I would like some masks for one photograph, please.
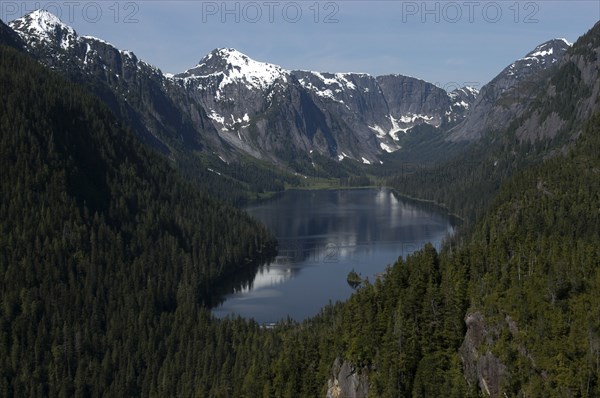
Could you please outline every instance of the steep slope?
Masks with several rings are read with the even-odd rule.
[[[285,164],[300,158],[308,159],[309,152],[316,150],[323,155],[336,159],[350,157],[360,162],[364,158],[374,163],[380,153],[397,150],[399,146],[394,139],[395,129],[406,130],[414,125],[436,119],[439,125],[440,116],[412,117],[422,113],[361,115],[366,108],[387,110],[380,101],[365,104],[362,97],[350,102],[351,94],[344,95],[351,106],[335,107],[339,102],[322,93],[340,93],[340,87],[331,88],[340,82],[309,71],[302,81],[291,72],[274,65],[255,61],[232,49],[215,50],[200,61],[198,65],[182,74],[166,77],[156,68],[140,60],[131,51],[122,51],[99,39],[80,35],[47,11],[37,10],[9,24],[27,45],[28,51],[46,65],[61,71],[72,80],[86,84],[122,117],[129,121],[143,141],[162,152],[177,157],[178,152],[189,153],[200,150],[208,154],[215,153],[227,160],[235,160],[240,153]],[[450,97],[446,97],[438,113],[451,112]],[[401,105],[407,108],[420,109],[420,103]],[[418,100],[406,94],[402,101]],[[383,127],[392,134],[381,134]],[[379,87],[372,87],[374,93],[380,92]],[[352,83],[342,89],[353,88]]]
[[[100,39],[80,35],[47,11],[37,10],[10,23],[29,53],[46,65],[60,72],[73,81],[84,84],[104,101],[118,116],[132,126],[142,141],[171,159],[185,174],[221,197],[236,203],[243,201],[249,191],[262,192],[298,182],[294,174],[349,177],[362,164],[379,164],[381,155],[401,150],[405,142],[419,141],[418,137],[408,137],[406,132],[419,125],[431,125],[441,135],[446,128],[462,119],[471,97],[455,101],[454,96],[426,82],[397,75],[378,78],[360,74],[334,74],[285,70],[278,66],[256,61],[232,49],[218,49],[207,55],[193,68],[179,75],[163,75],[161,71],[137,58],[133,52],[120,50]],[[257,183],[256,175],[268,175],[273,184]],[[347,158],[356,164],[334,167],[333,161],[339,162]],[[224,185],[234,186],[229,191]],[[279,165],[273,170],[271,163]]]
[[[567,153],[526,168],[506,181],[492,206],[469,233],[454,238],[439,254],[430,246],[391,267],[383,279],[362,289],[346,303],[326,310],[323,316],[311,321],[335,337],[333,345],[340,354],[331,367],[333,372],[329,379],[329,397],[333,397],[340,387],[357,389],[356,379],[368,380],[369,396],[457,397],[556,396],[596,397],[600,394],[600,301],[597,291],[600,287],[600,157],[600,113],[588,119],[578,141]],[[352,370],[345,380],[336,380],[340,362]]]
[[[459,101],[438,87],[420,80],[399,75],[375,77],[363,74],[335,74],[287,70],[275,65],[256,61],[233,49],[217,49],[206,56],[195,67],[175,76],[165,76],[156,68],[140,60],[131,51],[122,51],[99,39],[80,35],[47,11],[37,10],[9,24],[27,44],[28,50],[45,64],[63,72],[72,80],[86,83],[118,113],[129,120],[144,141],[165,154],[202,150],[206,153],[215,153],[227,160],[237,159],[240,153],[282,164],[296,163],[299,158],[308,161],[311,151],[339,161],[348,157],[362,163],[378,163],[379,154],[395,152],[402,147],[401,136],[415,126],[426,124],[439,128],[460,121],[473,98],[466,95]]]
[[[491,81],[482,88],[478,97],[474,102],[464,121],[450,132],[449,140],[475,140],[492,131],[500,131],[508,127],[508,123],[520,115],[538,94],[539,86],[544,80],[547,75],[546,70],[557,68],[571,46],[565,39],[554,39],[538,46],[524,57],[516,61],[507,67]]]
[[[493,131],[489,131],[460,156],[432,168],[417,170],[409,174],[398,175],[390,182],[402,192],[441,203],[472,221],[484,212],[486,206],[498,192],[502,182],[524,167],[567,151],[581,133],[583,125],[590,116],[599,110],[598,95],[600,91],[600,22],[575,43],[555,66],[535,78],[524,83],[530,90],[522,90],[523,85],[519,84],[507,90],[490,110],[490,115],[504,113],[505,120],[497,123]],[[530,87],[533,81],[536,87]]]
[[[0,266],[1,282],[0,396],[106,395],[136,395],[135,380],[128,379],[126,390],[111,390],[110,379],[119,377],[116,370],[128,362],[138,369],[151,362],[150,357],[111,357],[110,353],[129,352],[128,344],[161,323],[161,337],[167,337],[164,321],[172,318],[186,306],[196,313],[216,282],[235,271],[256,269],[256,262],[273,254],[275,242],[268,232],[243,212],[210,199],[182,179],[165,160],[141,144],[102,103],[79,86],[73,85],[13,49],[0,45],[0,157],[3,176],[0,183]],[[89,371],[99,376],[102,361],[114,370],[105,369],[106,382],[91,393],[92,380],[82,374]],[[71,378],[80,367],[78,381]],[[36,359],[30,361],[35,346]]]
[[[44,64],[63,73],[73,81],[87,84],[98,95],[120,116],[129,121],[142,139],[151,146],[166,154],[181,147],[192,149],[200,149],[204,145],[214,144],[219,139],[211,140],[211,135],[215,133],[202,110],[197,110],[195,123],[203,128],[196,129],[190,115],[183,111],[171,97],[177,98],[177,93],[169,93],[168,81],[158,69],[138,59],[133,52],[119,50],[105,41],[90,36],[79,36],[74,30],[48,11],[36,10],[8,24],[14,29],[27,44],[28,51]]]
[[[316,151],[323,155],[339,160],[350,158],[365,163],[376,163],[380,154],[400,150],[399,135],[420,124],[429,124],[437,128],[462,119],[465,111],[474,97],[466,95],[459,101],[443,90],[427,82],[399,75],[384,76],[376,78],[366,74],[346,73],[326,73],[286,70],[278,66],[254,60],[234,49],[216,49],[201,60],[199,64],[184,73],[173,76],[172,80],[186,88],[193,99],[204,106],[225,141],[255,156],[277,159],[277,154],[284,153],[283,159]]]
[[[469,258],[469,313],[465,316],[467,331],[460,351],[468,381],[493,397],[510,396],[574,396],[591,397],[600,395],[599,365],[600,347],[600,302],[596,293],[600,287],[600,211],[599,182],[600,162],[597,154],[600,150],[600,113],[587,121],[579,140],[567,154],[552,158],[539,165],[526,169],[504,184],[491,210],[481,221],[460,255]]]
[[[0,44],[3,44],[7,46],[12,47],[16,49],[23,50],[25,45],[18,35],[10,27],[5,24],[0,19]]]
[[[185,176],[207,191],[229,202],[238,204],[245,202],[251,193],[282,189],[284,181],[293,182],[294,177],[275,173],[266,166],[252,162],[244,162],[244,167],[239,167],[239,160],[227,143],[221,140],[202,106],[189,100],[185,92],[164,76],[160,70],[138,59],[133,52],[119,50],[103,40],[80,35],[49,12],[38,10],[9,23],[26,44],[26,50],[43,64],[61,73],[70,80],[84,85],[105,102],[118,117],[132,127],[141,141],[169,158]]]

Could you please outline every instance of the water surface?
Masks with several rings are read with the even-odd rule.
[[[272,199],[246,209],[250,214],[260,220],[272,230],[279,242],[279,254],[273,263],[261,267],[253,278],[230,287],[234,292],[225,296],[221,305],[212,310],[218,316],[233,314],[255,319],[261,323],[270,323],[289,317],[298,321],[314,315],[327,303],[347,299],[354,290],[347,282],[347,275],[353,269],[363,277],[372,281],[400,256],[406,256],[431,241],[438,248],[443,238],[454,231],[454,227],[448,215],[425,204],[397,199],[388,188],[369,189],[314,191],[287,191]]]

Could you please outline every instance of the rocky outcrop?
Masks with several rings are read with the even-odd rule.
[[[470,384],[477,384],[483,393],[491,397],[502,397],[502,386],[507,374],[507,369],[489,350],[496,338],[497,331],[490,328],[486,323],[483,316],[479,311],[466,316],[465,321],[467,326],[467,330],[464,341],[459,351],[464,367],[465,377]]]
[[[367,373],[367,369],[361,369],[360,372],[351,364],[345,361],[341,364],[339,358],[336,358],[332,367],[332,372],[331,377],[328,381],[328,388],[326,398],[366,398],[368,395],[369,389]]]

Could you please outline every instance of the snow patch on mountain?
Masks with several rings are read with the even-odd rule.
[[[508,76],[514,76],[519,73],[519,69],[525,67],[529,68],[536,64],[541,65],[553,64],[557,62],[560,55],[555,53],[555,48],[562,52],[565,47],[571,47],[573,44],[562,38],[551,40],[538,46],[524,57],[511,64],[508,68],[507,73]]]
[[[405,133],[411,128],[415,126],[413,125],[401,127],[398,122],[407,123],[413,123],[420,117],[425,115],[417,115],[403,116],[398,119],[394,118],[392,115],[388,115],[392,126],[390,130],[386,132],[383,128],[378,125],[368,126],[371,130],[373,130],[378,138],[384,138],[387,136],[391,137],[395,141],[399,140],[398,133]],[[432,117],[426,117],[422,118],[427,121],[432,120]],[[380,143],[380,146],[386,144]]]
[[[320,91],[316,90],[314,91],[316,95],[321,97],[324,98],[332,100],[339,103],[344,104],[343,100],[340,100],[336,98],[331,89],[327,89]]]
[[[389,135],[392,139],[396,141],[399,140],[398,133],[403,132],[401,133],[405,133],[407,132],[409,128],[404,128],[399,126],[397,118],[396,120],[392,115],[389,115],[390,120],[392,124],[392,127],[390,131],[389,130]]]
[[[353,159],[352,157],[348,155],[344,152],[342,150],[341,154],[338,154],[338,161],[342,161],[344,158]]]
[[[369,126],[371,125],[367,126],[372,130],[374,131],[377,136],[377,137],[382,138],[386,136],[387,134],[379,125]]]
[[[553,48],[551,48],[547,50],[540,50],[533,53],[532,53],[530,57],[526,57],[525,59],[528,59],[534,57],[544,57],[548,55],[552,55],[553,53]]]
[[[89,40],[103,44],[111,47],[116,48],[113,44],[104,40],[93,36],[85,35],[84,36],[80,36],[81,39]]]
[[[52,43],[60,39],[59,46],[64,50],[68,49],[77,39],[77,35],[74,29],[67,25],[61,22],[59,18],[47,11],[43,10],[36,10],[7,24],[20,35],[19,36],[27,42],[31,42],[32,39],[36,39],[40,42],[47,43]]]
[[[356,86],[352,82],[348,80],[346,76],[350,74],[343,73],[339,73],[333,74],[333,77],[325,77],[322,73],[314,71],[309,73],[311,73],[323,81],[326,86],[337,85],[342,88],[345,88],[355,90]]]
[[[573,45],[573,43],[569,42],[567,39],[563,38],[557,38],[554,40],[563,41],[568,47],[572,47]]]
[[[394,149],[390,147],[390,146],[382,142],[380,142],[380,145],[381,149],[389,153],[392,153],[399,149]]]
[[[222,126],[222,131],[227,131],[229,130],[225,127],[225,118],[213,110],[211,109],[209,114],[208,115],[209,118],[214,121],[218,123]]]
[[[286,80],[290,72],[277,65],[256,61],[244,54],[232,48],[222,48],[214,51],[202,59],[199,64],[185,73],[190,74],[189,79],[203,79],[211,77],[222,77],[218,87],[221,90],[228,85],[240,82],[245,82],[248,89],[256,89],[265,90],[271,86],[276,80],[281,79]],[[226,66],[226,70],[220,70],[202,75],[195,74],[194,70],[214,69],[208,65],[209,61],[214,62],[213,57],[218,57]]]
[[[300,78],[298,81],[302,87],[312,92],[316,95],[320,97],[332,100],[341,104],[345,104],[342,99],[337,98],[335,94],[341,94],[346,90],[356,90],[356,85],[347,78],[352,74],[342,73],[333,74],[310,71],[300,71],[305,77]],[[316,77],[312,82],[309,80],[310,76]]]
[[[456,99],[464,96],[471,97],[475,97],[479,94],[479,90],[475,88],[469,86],[465,86],[465,87],[460,88],[448,93],[449,97],[453,100],[457,100]]]
[[[399,118],[399,121],[403,123],[414,123],[418,120],[420,119],[426,122],[430,122],[434,118],[431,116],[421,114],[409,113],[411,114],[404,115]]]

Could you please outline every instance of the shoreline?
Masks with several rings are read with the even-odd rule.
[[[263,193],[263,197],[250,199],[247,205],[255,205],[272,199],[288,191],[320,191],[343,190],[350,190],[354,189],[358,190],[371,189],[376,189],[385,188],[390,190],[397,198],[431,205],[447,213],[450,218],[460,220],[461,224],[465,223],[465,219],[459,215],[450,211],[446,205],[432,200],[415,197],[400,192],[393,187],[386,185],[351,186],[322,185],[314,184],[312,185],[293,187],[287,187],[283,190]]]

